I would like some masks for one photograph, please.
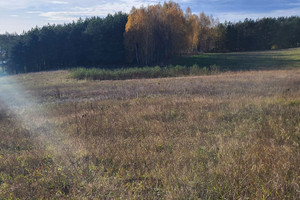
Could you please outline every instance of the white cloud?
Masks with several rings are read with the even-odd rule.
[[[156,4],[160,2],[164,2],[164,0],[90,0],[16,0],[0,0],[0,34],[6,32],[4,31],[22,33],[23,30],[28,30],[32,27],[38,26],[42,26],[48,23],[54,23],[56,24],[75,21],[80,17],[82,18],[94,16],[99,16],[103,17],[110,13],[112,14],[119,11],[130,13],[132,6],[139,7],[143,5],[146,6],[150,4]],[[182,2],[193,1],[191,0],[180,0],[179,3]],[[13,17],[10,15],[19,15],[19,17]]]
[[[48,1],[45,0],[0,0],[0,8],[2,9],[9,10],[26,9],[26,8],[34,6],[35,7],[44,3]]]
[[[75,21],[79,18],[83,18],[95,16],[99,16],[104,17],[109,13],[113,14],[119,11],[129,13],[133,6],[137,7],[151,5],[164,2],[169,0],[0,0],[0,33],[4,30],[13,32],[15,30],[19,32],[17,29],[28,29],[28,27],[41,26],[48,23],[61,23]],[[217,10],[205,5],[215,5],[227,3],[230,6],[234,0],[174,0],[182,6],[190,6],[193,11],[198,8],[197,14],[202,10],[211,14],[215,17],[219,18],[221,22],[228,21],[236,22],[240,20],[244,20],[246,18],[256,19],[266,17],[288,16],[300,14],[300,3],[288,4],[291,8],[287,10],[277,10],[270,12],[262,12],[258,13],[242,12],[232,12],[212,12]]]
[[[78,13],[74,12],[40,12],[39,16],[47,18],[47,20],[49,20],[55,22],[63,22],[76,21],[78,18]]]
[[[70,2],[62,1],[50,1],[50,3],[55,4],[68,4]]]
[[[25,13],[30,14],[41,14],[43,12],[39,11],[28,11]]]
[[[113,14],[120,11],[125,12],[130,12],[133,6],[138,7],[145,5],[156,4],[160,2],[155,0],[151,1],[133,0],[122,0],[118,2],[107,2],[100,5],[97,5],[89,7],[75,7],[68,9],[70,10],[58,11],[53,11],[45,12],[39,11],[34,13],[39,13],[40,16],[43,17],[47,18],[47,20],[54,21],[62,21],[66,22],[75,20],[81,17],[86,18],[84,17],[101,16],[105,16],[110,13]],[[31,13],[33,13],[32,10]]]
[[[113,14],[120,11],[124,12],[129,13],[133,6],[138,7],[150,5],[157,4],[161,2],[160,0],[127,0],[111,1],[107,1],[103,0],[92,6],[84,7],[75,6],[67,10],[57,11],[38,11],[39,15],[53,22],[55,21],[60,22],[67,22],[75,20],[79,18],[80,17],[84,18],[86,17],[99,16],[103,17],[110,13],[111,14]],[[192,0],[190,0],[181,0],[178,2],[188,2]]]

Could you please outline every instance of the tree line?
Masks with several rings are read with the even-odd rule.
[[[41,28],[36,27],[20,35],[5,34],[0,36],[0,46],[2,50],[2,60],[6,60],[6,65],[4,66],[8,72],[15,73],[32,72],[48,70],[69,68],[81,66],[93,66],[121,64],[126,59],[125,54],[125,47],[123,44],[123,35],[128,15],[120,12],[113,15],[108,15],[106,18],[94,17],[84,20],[80,19],[76,22],[62,25],[48,25]]]
[[[271,50],[296,47],[300,47],[300,17],[296,16],[290,17],[266,18],[256,20],[246,19],[242,22],[235,23],[227,22],[223,24],[219,24],[216,28],[215,48],[214,51],[226,52],[239,51]]]
[[[88,18],[84,20],[80,19],[76,22],[60,25],[48,25],[41,28],[36,27],[22,34],[0,34],[0,63],[7,72],[14,73],[19,73],[58,69],[77,67],[81,66],[88,67],[113,67],[130,64],[142,66],[160,63],[176,56],[206,52],[221,52],[267,50],[295,47],[299,46],[300,40],[300,17],[292,17],[266,18],[256,20],[248,19],[235,23],[228,22],[222,23],[202,12],[198,15],[192,13],[190,7],[184,12],[177,3],[170,1],[163,4],[152,5],[147,7],[133,8],[129,14],[122,13],[110,14],[104,18],[96,17]]]

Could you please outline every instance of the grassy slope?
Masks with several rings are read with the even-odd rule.
[[[197,64],[200,66],[210,66],[215,64],[222,69],[234,70],[269,69],[298,68],[300,65],[300,61],[299,57],[300,53],[300,48],[294,48],[296,49],[291,49],[268,51],[257,52],[219,53],[211,53],[192,56],[187,56],[175,59],[171,61],[171,64],[191,66]]]
[[[300,69],[242,72],[230,72],[217,75],[193,77],[119,81],[77,81],[69,78],[69,72],[63,71],[28,74],[9,77],[10,84],[6,85],[4,79],[0,77],[0,93],[2,97],[0,108],[0,199],[32,198],[73,199],[110,198],[137,199],[181,199],[186,198],[219,199],[299,199],[300,171]],[[35,99],[36,105],[26,104],[19,108],[17,99],[13,98],[17,88],[22,89],[22,98]]]

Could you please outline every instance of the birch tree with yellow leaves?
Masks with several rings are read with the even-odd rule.
[[[185,20],[183,12],[178,4],[171,1],[170,2],[146,7],[143,7],[139,9],[133,8],[128,18],[125,31],[125,44],[127,51],[127,56],[129,61],[136,60],[136,63],[142,65],[146,65],[175,56],[186,50],[188,46]]]

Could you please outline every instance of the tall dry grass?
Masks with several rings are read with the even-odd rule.
[[[44,113],[32,113],[30,107],[22,107],[20,111],[38,125],[30,128],[25,126],[12,111],[2,107],[0,118],[0,197],[4,199],[36,199],[40,198],[65,199],[198,199],[300,199],[300,71],[293,71],[281,71],[230,73],[212,76],[143,80],[97,82],[72,82],[68,85],[67,81],[53,83],[32,87],[31,82],[37,81],[40,74],[27,82],[29,92],[37,94],[44,90],[43,95],[38,96],[41,102],[57,102],[40,106]],[[48,127],[54,127],[62,133],[51,133],[72,149],[83,149],[72,154],[52,153],[55,145],[41,142],[47,139],[47,134],[54,130]],[[56,96],[50,91],[58,87],[62,95]],[[80,99],[80,95],[94,98],[92,100]]]

